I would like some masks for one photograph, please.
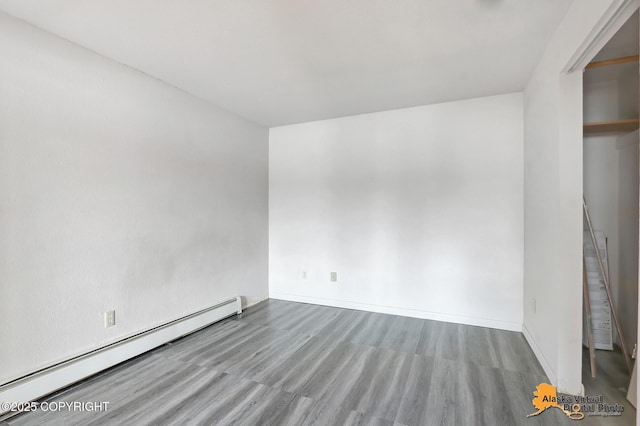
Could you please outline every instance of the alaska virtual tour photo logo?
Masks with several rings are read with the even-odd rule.
[[[588,416],[621,416],[624,410],[624,406],[619,404],[611,404],[605,403],[602,395],[592,396],[582,396],[558,395],[555,386],[545,383],[541,383],[536,388],[533,394],[532,404],[537,411],[528,415],[527,417],[537,416],[544,412],[550,408],[555,408],[560,410],[573,420],[581,420]]]

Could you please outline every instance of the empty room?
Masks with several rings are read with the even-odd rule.
[[[637,381],[639,218],[639,0],[356,0],[309,2],[286,0],[240,1],[0,0],[0,426],[48,425],[636,425]]]

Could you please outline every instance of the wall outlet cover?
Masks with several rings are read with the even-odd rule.
[[[104,324],[105,328],[110,327],[115,325],[115,312],[116,311],[112,310],[104,313]]]

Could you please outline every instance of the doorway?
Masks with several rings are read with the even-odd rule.
[[[586,395],[602,395],[606,403],[625,405],[625,419],[635,425],[635,409],[627,398],[631,377],[632,356],[638,335],[638,305],[639,187],[638,182],[640,157],[638,149],[639,99],[639,14],[637,10],[597,54],[585,70],[583,78],[583,110],[584,116],[583,175],[584,195],[602,261],[602,268],[597,259],[590,232],[585,222],[584,242],[586,287],[589,298],[585,299],[583,312],[590,311],[591,328],[585,318],[582,358],[582,378]],[[609,299],[601,272],[603,268],[608,278],[611,300]],[[589,352],[589,330],[595,351]],[[616,316],[621,333],[617,331]]]

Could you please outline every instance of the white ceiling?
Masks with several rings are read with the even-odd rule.
[[[522,90],[544,48],[572,0],[263,0],[0,0],[0,9],[65,38],[153,76],[263,125],[273,126]]]

